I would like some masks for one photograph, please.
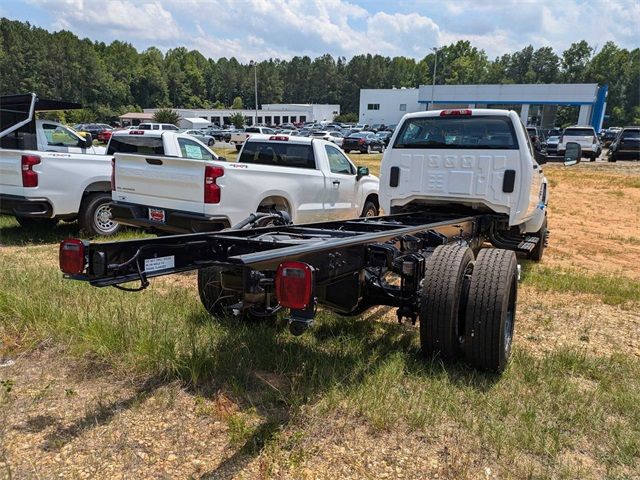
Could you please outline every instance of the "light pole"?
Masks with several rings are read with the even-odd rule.
[[[432,47],[431,50],[434,51],[435,55],[433,74],[432,84],[431,95],[430,110],[434,108],[434,95],[436,78],[437,66],[437,60],[438,48],[436,47]]]
[[[254,81],[255,103],[255,117],[254,126],[256,126],[258,122],[257,123],[258,117],[258,101],[257,80],[257,62],[252,61],[254,68]]]

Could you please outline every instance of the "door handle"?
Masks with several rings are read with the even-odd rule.
[[[334,186],[334,187],[338,187],[340,185],[340,181],[338,180],[333,180],[332,182]]]

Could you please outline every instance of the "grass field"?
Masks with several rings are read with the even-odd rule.
[[[0,365],[10,359],[16,363],[0,367],[0,478],[141,478],[490,478],[639,478],[640,464],[640,164],[584,164],[568,169],[555,165],[544,166],[551,183],[550,225],[552,242],[541,265],[523,262],[513,360],[501,377],[420,358],[416,326],[396,323],[394,310],[381,307],[353,319],[322,312],[315,328],[301,337],[291,337],[282,318],[275,324],[245,324],[210,318],[198,301],[193,273],[157,279],[146,292],[132,294],[63,280],[57,269],[57,241],[78,234],[75,224],[61,224],[50,231],[24,231],[10,217],[0,217]],[[378,173],[380,155],[352,155],[354,162]],[[117,238],[140,236],[137,231],[127,231]],[[223,152],[230,161],[236,152]]]

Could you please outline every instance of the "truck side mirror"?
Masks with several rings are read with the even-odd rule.
[[[564,162],[563,162],[565,166],[571,166],[576,164],[580,162],[581,156],[581,147],[579,143],[575,142],[567,142],[565,149]]]
[[[356,179],[358,180],[363,177],[369,175],[369,171],[368,167],[364,167],[360,166],[362,167],[357,167],[357,174]]]
[[[87,132],[82,140],[79,141],[79,145],[78,146],[82,148],[91,148],[93,145],[93,139],[91,134]]]
[[[546,164],[548,161],[548,156],[544,154],[540,151],[534,149],[534,157],[536,162],[540,165]]]

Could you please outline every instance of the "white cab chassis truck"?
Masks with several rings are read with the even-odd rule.
[[[0,213],[13,216],[24,227],[39,225],[53,226],[60,220],[73,221],[77,218],[84,231],[90,235],[111,235],[120,227],[111,220],[108,205],[110,198],[110,158],[106,157],[104,147],[93,147],[91,135],[84,138],[71,129],[57,122],[46,120],[36,119],[36,112],[43,111],[82,108],[79,104],[38,98],[36,94],[4,95],[0,99]]]
[[[202,303],[213,317],[232,316],[240,319],[255,318],[270,319],[285,310],[291,333],[299,335],[312,325],[319,305],[343,315],[357,315],[379,304],[396,307],[399,321],[418,322],[422,355],[447,361],[462,359],[475,368],[502,372],[507,366],[513,340],[517,299],[518,269],[517,254],[540,259],[545,239],[546,182],[540,170],[546,159],[540,155],[536,160],[525,129],[515,112],[486,110],[455,110],[417,113],[404,116],[396,131],[382,161],[381,198],[388,215],[292,225],[287,223],[287,216],[275,212],[252,215],[235,228],[218,232],[106,243],[91,243],[78,239],[64,240],[60,246],[60,267],[67,278],[87,281],[96,287],[115,286],[138,280],[140,290],[147,286],[151,277],[197,269],[199,293]],[[579,143],[567,144],[564,164],[578,163],[581,154]],[[490,242],[497,248],[484,248]]]

